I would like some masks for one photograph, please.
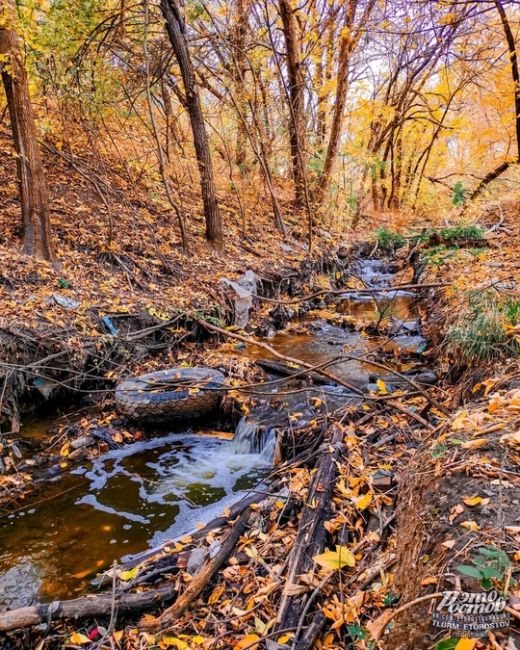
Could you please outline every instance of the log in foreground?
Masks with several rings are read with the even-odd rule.
[[[326,437],[324,443],[324,448],[319,461],[317,471],[310,486],[307,501],[301,516],[296,539],[289,560],[289,565],[286,583],[279,607],[276,626],[277,630],[296,627],[303,611],[307,600],[307,595],[294,595],[298,586],[298,576],[309,570],[313,563],[313,557],[324,549],[326,531],[323,524],[329,515],[332,493],[337,471],[337,462],[341,454],[343,434],[342,428],[333,426]],[[298,639],[294,638],[294,647],[298,647]]]
[[[77,619],[95,616],[107,616],[111,611],[113,599],[112,594],[89,596],[63,601],[55,601],[48,604],[40,604],[33,606],[25,607],[2,613],[0,617],[0,632],[7,632],[59,619]],[[115,594],[115,605],[119,612],[139,611],[168,601],[175,595],[175,589],[173,584],[143,592],[120,594]]]

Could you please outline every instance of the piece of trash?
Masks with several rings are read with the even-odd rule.
[[[53,298],[57,304],[65,308],[70,309],[76,309],[81,305],[78,301],[61,296],[60,294],[54,293]]]

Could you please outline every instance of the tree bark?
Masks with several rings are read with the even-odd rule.
[[[245,81],[248,64],[245,52],[248,29],[247,14],[248,0],[236,0],[236,15],[234,28],[231,37],[231,41],[234,52],[234,57],[236,65],[236,69],[233,75],[233,79],[235,87],[235,92],[239,102],[244,120],[238,117],[236,128],[235,163],[239,168],[241,173],[245,173],[247,132],[245,121],[247,113],[247,103]]]
[[[286,57],[288,84],[288,97],[290,106],[289,123],[290,147],[295,187],[295,194],[296,206],[299,208],[303,207],[305,198],[305,162],[304,158],[305,146],[303,99],[304,86],[299,53],[299,40],[297,34],[297,26],[294,11],[289,0],[279,0],[279,7],[286,49]]]
[[[51,240],[47,188],[37,137],[37,133],[30,99],[27,76],[21,52],[20,40],[16,32],[15,14],[12,0],[0,0],[0,9],[5,17],[0,30],[0,54],[2,58],[1,71],[9,112],[14,146],[17,156],[17,172],[20,190],[23,236],[23,252],[49,260],[54,258]]]
[[[199,173],[206,225],[206,240],[221,246],[223,238],[223,231],[221,215],[217,198],[208,139],[199,94],[192,63],[186,40],[185,25],[177,0],[161,0],[160,5],[171,44],[180,69],[185,91],[186,102],[191,124]]]
[[[515,125],[517,145],[517,153],[516,160],[512,161],[505,161],[499,165],[485,176],[469,198],[468,204],[480,195],[487,185],[488,185],[497,178],[513,164],[517,164],[520,160],[520,74],[518,64],[518,57],[516,49],[515,39],[513,34],[501,0],[495,0],[495,4],[501,20],[508,46],[509,57],[511,62],[511,72],[514,84]]]
[[[518,64],[518,58],[516,49],[515,38],[513,34],[505,11],[501,0],[496,0],[495,3],[502,23],[508,46],[509,55],[511,63],[511,72],[514,84],[515,121],[517,148],[517,156],[520,161],[520,76]]]

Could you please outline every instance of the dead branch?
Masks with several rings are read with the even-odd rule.
[[[202,592],[216,572],[229,556],[235,547],[240,537],[246,531],[250,513],[248,508],[240,516],[229,532],[216,555],[207,562],[188,584],[185,590],[170,607],[169,607],[156,619],[142,625],[143,628],[150,629],[159,629],[167,627],[174,620],[179,617]]]

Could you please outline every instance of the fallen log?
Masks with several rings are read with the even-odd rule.
[[[24,607],[1,613],[0,618],[0,632],[7,632],[28,627],[53,620],[76,619],[100,616],[108,616],[112,610],[113,602],[119,612],[127,612],[143,610],[171,600],[175,593],[175,588],[173,584],[138,593],[115,594],[115,602],[112,593],[100,596],[87,596],[65,601],[55,601],[50,603]]]
[[[257,359],[254,364],[261,368],[270,372],[283,376],[290,377],[295,376],[311,380],[316,384],[331,384],[331,380],[313,371],[303,372],[297,368],[293,368],[285,363],[275,361],[266,359]]]
[[[289,565],[287,578],[279,606],[275,629],[280,630],[293,627],[297,628],[300,617],[304,610],[307,599],[306,594],[298,594],[298,576],[310,569],[313,563],[313,557],[323,550],[325,543],[326,530],[323,524],[329,514],[333,488],[337,470],[337,462],[341,454],[343,433],[342,429],[334,425],[329,431],[329,435],[325,438],[323,451],[319,460],[316,472],[309,487],[307,502],[302,512],[295,542],[289,558]],[[297,647],[298,638],[294,638],[294,647]]]
[[[314,614],[312,621],[305,630],[304,633],[300,635],[294,644],[294,650],[310,650],[314,645],[324,626],[326,621],[326,617],[320,610]]]

